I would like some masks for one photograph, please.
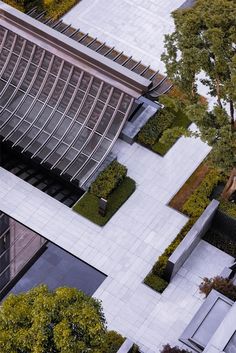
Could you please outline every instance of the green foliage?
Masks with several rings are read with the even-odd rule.
[[[197,0],[195,6],[188,9],[175,11],[173,15],[175,24],[175,30],[172,34],[165,36],[165,52],[162,57],[167,69],[168,77],[185,92],[191,102],[188,113],[189,119],[197,124],[200,138],[214,148],[211,154],[211,160],[214,165],[227,172],[236,165],[236,135],[234,123],[235,118],[234,114],[236,99],[236,68],[235,49],[234,47],[236,39],[236,9],[235,2],[230,0]],[[210,94],[216,98],[217,104],[210,112],[206,105],[198,104],[197,87],[197,76],[203,72],[206,78],[201,80],[204,85],[208,88]],[[228,103],[230,114],[230,118],[224,108]]]
[[[198,218],[210,202],[210,198],[209,198],[214,188],[219,182],[224,180],[225,177],[216,170],[214,169],[209,172],[200,185],[192,194],[189,198],[184,204],[182,210],[185,213],[191,217]]]
[[[46,12],[48,17],[53,17],[51,18],[57,19],[61,17],[67,12],[81,0],[66,0],[62,1],[56,0],[44,0],[44,5],[43,7]]]
[[[160,293],[161,293],[165,290],[168,285],[168,281],[167,283],[165,280],[158,276],[151,273],[149,274],[148,274],[144,280],[144,283],[156,291]]]
[[[125,177],[124,181],[108,196],[108,204],[107,213],[103,218],[98,212],[98,204],[99,200],[98,197],[90,193],[86,193],[76,204],[73,208],[78,213],[87,218],[98,225],[102,226],[108,222],[108,221],[113,215],[130,196],[134,192],[135,188],[135,181],[128,177]]]
[[[100,302],[87,296],[82,292],[72,288],[59,288],[51,293],[46,286],[42,285],[33,289],[28,292],[17,295],[10,294],[1,305],[0,312],[0,349],[1,353],[47,353],[51,352],[58,353],[62,352],[67,353],[100,353],[100,348],[103,344],[106,332],[105,321]]]
[[[14,7],[23,12],[27,12],[30,9],[36,6],[37,7],[39,11],[45,11],[45,16],[50,18],[57,19],[61,17],[80,1],[81,0],[66,0],[62,1],[58,0],[4,0],[4,2]]]
[[[115,331],[110,331],[106,333],[105,339],[100,353],[117,353],[118,350],[125,340],[124,337],[119,334]]]
[[[195,223],[196,219],[190,219],[187,223],[181,230],[176,237],[166,249],[162,255],[160,255],[157,261],[154,265],[151,272],[148,274],[144,280],[144,282],[152,288],[158,291],[158,285],[155,286],[155,281],[154,277],[156,277],[156,280],[158,284],[159,282],[159,278],[160,278],[165,281],[168,285],[168,282],[166,282],[165,275],[167,263],[169,258],[184,238],[193,225]]]
[[[229,279],[218,276],[210,279],[206,278],[205,277],[199,287],[201,293],[204,293],[207,297],[211,291],[213,289],[214,289],[231,299],[231,300],[236,301],[236,287]]]
[[[189,353],[191,352],[183,348],[181,348],[177,346],[172,347],[168,344],[166,344],[166,346],[165,344],[160,352],[161,353]]]
[[[91,193],[100,198],[102,198],[101,197],[106,199],[117,186],[123,181],[126,176],[127,172],[127,168],[116,161],[113,161],[105,170],[101,172],[99,176],[96,179],[91,185],[90,190]]]
[[[149,146],[150,146],[154,145],[157,140],[159,139],[164,130],[165,130],[169,127],[170,127],[174,120],[174,115],[171,111],[170,109],[164,108],[164,109],[160,111],[146,123],[139,133],[138,136],[138,141],[143,144]]]
[[[234,241],[226,236],[223,235],[215,230],[211,229],[205,234],[205,235],[203,239],[219,249],[225,252],[235,258],[236,258],[236,238],[235,241]]]
[[[227,215],[231,217],[236,218],[236,204],[233,202],[228,201],[226,200],[220,199],[220,204],[219,209],[223,212],[227,214]]]
[[[196,78],[199,73],[203,71],[206,75],[206,79],[202,80],[202,83],[207,86],[212,96],[216,96],[220,104],[231,101],[233,97],[233,90],[235,93],[235,83],[232,77],[235,53],[234,49],[235,37],[236,15],[236,9],[234,1],[228,0],[198,0],[194,6],[186,10],[178,10],[173,13],[175,25],[175,30],[172,34],[165,36],[165,52],[161,57],[166,66],[168,75],[172,81],[176,83],[181,87],[183,91],[194,99],[196,95]]]

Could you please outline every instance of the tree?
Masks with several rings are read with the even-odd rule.
[[[165,51],[162,56],[162,59],[166,65],[168,75],[176,85],[180,87],[188,97],[189,101],[186,105],[185,111],[190,121],[194,122],[198,127],[198,132],[191,132],[179,127],[165,131],[160,141],[164,143],[182,135],[199,137],[213,147],[211,157],[212,163],[227,173],[236,165],[236,141],[234,115],[234,111],[236,99],[236,7],[235,0],[196,0],[196,4],[192,8],[183,10],[178,10],[173,13],[175,25],[175,30],[172,34],[165,36]],[[216,104],[210,112],[206,104],[202,104],[197,93],[197,77],[202,71],[206,77],[200,81],[207,86],[211,95],[216,98]],[[228,115],[225,108],[228,104],[230,108],[230,118]]]
[[[228,103],[230,107],[231,124],[234,122],[234,113],[236,85],[236,11],[235,0],[197,0],[195,6],[189,9],[179,10],[175,11],[173,15],[175,26],[175,31],[171,34],[165,36],[165,53],[163,53],[162,58],[166,66],[168,76],[187,93],[192,102],[196,103],[197,95],[197,87],[196,83],[197,75],[203,72],[206,78],[201,80],[203,84],[209,88],[209,93],[217,99],[217,103],[221,108]]]
[[[100,302],[83,294],[82,292],[72,288],[59,288],[52,292],[48,290],[47,286],[43,285],[33,289],[26,293],[15,295],[10,294],[2,304],[0,311],[0,353],[7,353],[83,353],[101,353],[100,347],[105,343],[107,331],[106,330],[105,321]]]

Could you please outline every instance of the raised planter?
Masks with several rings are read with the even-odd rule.
[[[175,250],[168,260],[166,270],[165,277],[169,282],[182,266],[192,252],[210,227],[212,223],[213,218],[218,208],[219,202],[216,200],[212,200],[211,202],[184,238],[179,245]]]

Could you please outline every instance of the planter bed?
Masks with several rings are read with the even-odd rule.
[[[121,184],[108,196],[108,202],[107,213],[104,217],[99,214],[98,211],[99,198],[89,192],[88,192],[74,205],[73,210],[91,221],[96,224],[102,226],[106,224],[109,220],[122,205],[131,195],[135,189],[135,181],[129,177],[125,177]]]

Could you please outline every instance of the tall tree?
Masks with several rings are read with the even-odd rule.
[[[0,308],[0,353],[60,353],[99,353],[103,350],[99,349],[103,344],[106,337],[105,319],[99,302],[94,299],[87,296],[80,291],[72,288],[59,288],[54,292],[50,292],[46,286],[42,285],[20,295],[9,295]]]
[[[206,78],[201,80],[204,85],[208,87],[209,93],[217,99],[217,103],[221,107],[228,103],[230,107],[231,124],[235,118],[234,110],[235,108],[235,101],[236,81],[235,77],[236,59],[236,4],[235,0],[196,0],[196,4],[191,9],[178,10],[173,13],[175,27],[175,31],[171,34],[165,36],[165,52],[162,56],[162,59],[166,65],[168,76],[186,92],[188,93],[192,102],[196,102],[196,92],[197,94],[196,81],[197,75],[203,72]]]

